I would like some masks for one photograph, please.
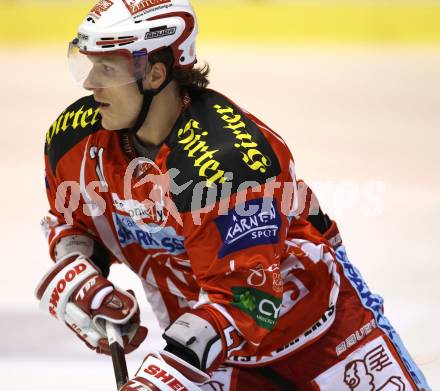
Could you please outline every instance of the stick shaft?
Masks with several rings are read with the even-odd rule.
[[[110,348],[117,387],[117,391],[129,380],[123,344],[123,340],[121,334],[119,326],[113,324],[109,322],[106,322],[106,330]]]

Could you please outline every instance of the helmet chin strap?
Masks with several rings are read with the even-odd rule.
[[[173,78],[172,76],[172,72],[167,72],[167,77],[159,88],[152,90],[148,90],[144,89],[142,80],[137,80],[137,85],[140,93],[143,97],[142,107],[134,126],[129,129],[128,132],[129,134],[134,135],[137,133],[145,121],[149,112],[150,107],[154,97],[158,94],[171,82]]]

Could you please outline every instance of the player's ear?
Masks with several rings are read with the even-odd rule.
[[[165,80],[167,75],[167,70],[165,65],[161,61],[156,63],[148,66],[147,73],[144,80],[144,87],[148,89],[156,89],[160,87]]]

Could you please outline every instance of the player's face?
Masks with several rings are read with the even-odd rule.
[[[102,119],[102,124],[105,129],[112,130],[118,130],[133,127],[141,109],[143,98],[139,92],[137,84],[134,79],[130,74],[128,60],[120,56],[108,57],[89,56],[94,65],[84,83],[84,87],[93,92],[95,100],[99,105]]]
[[[129,128],[134,126],[142,107],[143,98],[139,91],[136,83],[132,83],[130,84],[102,89],[93,89],[95,101],[99,104],[102,120],[103,127],[108,130],[117,130]]]

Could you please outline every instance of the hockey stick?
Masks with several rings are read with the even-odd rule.
[[[118,391],[129,379],[124,350],[124,345],[121,333],[119,326],[107,321],[106,324],[106,329],[108,341],[110,346],[113,365],[116,381]]]
[[[109,343],[117,386],[118,391],[129,379],[124,350],[124,345],[119,326],[116,325],[110,322],[106,322],[106,330]],[[260,373],[279,387],[283,391],[295,391],[296,389],[291,383],[278,374],[276,374],[270,367],[260,367]]]

